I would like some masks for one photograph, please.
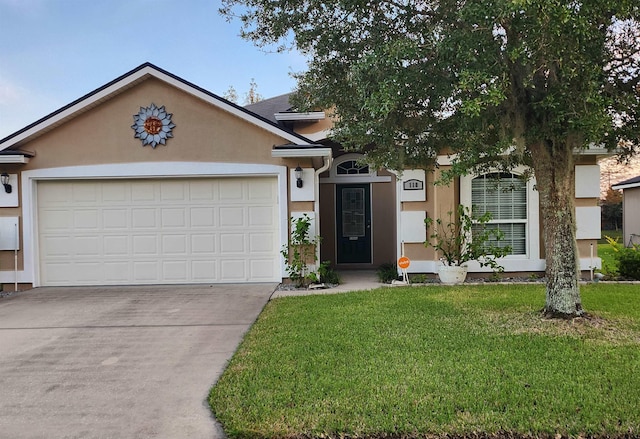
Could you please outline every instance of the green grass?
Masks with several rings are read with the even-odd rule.
[[[640,298],[637,285],[599,285],[582,287],[583,305],[595,318],[570,321],[544,321],[537,315],[544,302],[543,285],[385,288],[368,292],[278,299],[270,302],[247,336],[209,397],[212,409],[230,437],[275,437],[372,436],[471,435],[475,432],[493,433],[504,432],[527,435],[640,435]]]
[[[602,261],[602,269],[598,271],[600,271],[605,275],[614,277],[618,275],[618,262],[615,256],[615,252],[613,248],[610,244],[598,244],[598,255]]]
[[[601,233],[601,239],[597,242],[600,244],[606,244],[607,242],[606,238],[607,236],[618,240],[618,242],[622,243],[623,239],[623,234],[621,229],[617,230],[603,230]]]

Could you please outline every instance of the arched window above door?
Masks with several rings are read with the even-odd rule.
[[[354,159],[355,160],[347,160],[340,163],[336,166],[336,175],[370,175],[368,164],[359,164],[358,161]]]
[[[378,176],[378,172],[362,160],[364,156],[360,154],[350,153],[338,157],[334,159],[330,170],[328,178],[322,178],[320,183],[360,183],[367,182],[371,183],[376,182],[391,182],[391,177],[386,175]]]

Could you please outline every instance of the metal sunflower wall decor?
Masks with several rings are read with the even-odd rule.
[[[159,144],[166,144],[167,139],[173,137],[172,130],[176,125],[171,121],[172,113],[167,113],[164,106],[158,107],[153,103],[148,107],[140,107],[139,113],[133,116],[135,122],[131,127],[135,132],[134,138],[140,138],[143,146],[150,145],[154,148]]]

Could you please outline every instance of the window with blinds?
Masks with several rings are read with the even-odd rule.
[[[493,245],[510,246],[512,255],[526,255],[527,230],[527,193],[526,182],[515,174],[507,173],[493,173],[482,175],[472,180],[472,203],[474,215],[482,215],[486,212],[491,212],[492,220],[486,224],[485,228],[502,230],[503,238],[498,242],[492,242]],[[477,234],[481,225],[473,232]]]

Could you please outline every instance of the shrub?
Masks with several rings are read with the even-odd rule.
[[[614,255],[618,263],[618,272],[622,277],[631,279],[640,280],[640,245],[634,244],[630,247],[624,247],[614,239],[606,236],[607,241],[612,247],[614,251]]]
[[[421,274],[417,274],[413,275],[410,277],[411,283],[425,283],[429,282],[429,277],[425,274],[419,273]]]
[[[379,277],[380,282],[385,283],[390,283],[394,280],[396,280],[399,278],[397,266],[395,263],[385,263],[381,264],[377,271],[378,279]]]
[[[621,276],[637,280],[640,280],[640,245],[634,245],[633,247],[623,248],[615,254],[618,261],[618,270]]]
[[[285,259],[286,269],[292,282],[299,287],[304,286],[309,283],[314,283],[318,281],[318,276],[314,273],[310,273],[308,267],[309,263],[313,263],[317,260],[316,251],[316,246],[320,241],[320,236],[311,237],[309,236],[311,221],[308,215],[305,214],[301,217],[296,219],[292,217],[291,220],[292,229],[288,244],[281,249],[281,253]]]
[[[321,282],[330,284],[334,284],[336,285],[341,283],[340,278],[338,274],[331,266],[331,261],[322,261],[318,269],[318,274]]]

